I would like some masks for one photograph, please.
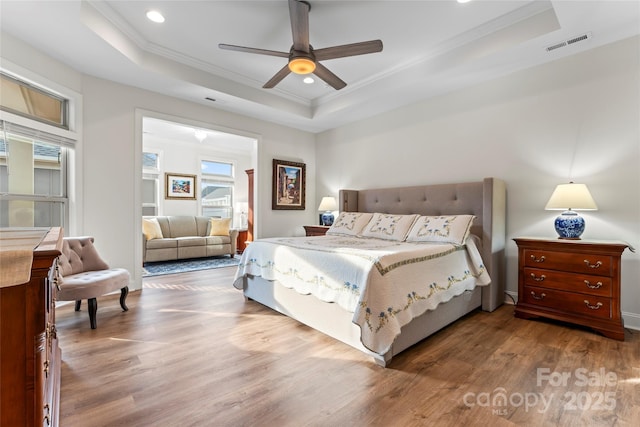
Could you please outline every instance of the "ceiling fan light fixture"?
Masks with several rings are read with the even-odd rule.
[[[293,58],[289,61],[288,66],[291,72],[303,75],[312,73],[315,71],[316,65],[314,61],[308,58],[302,57]]]

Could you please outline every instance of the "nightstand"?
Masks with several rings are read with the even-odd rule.
[[[313,225],[305,225],[307,226],[303,226],[305,230],[306,234],[306,236],[324,236],[329,228],[331,228],[329,226]]]
[[[624,341],[624,328],[621,314],[620,297],[621,255],[628,245],[622,242],[525,238],[514,239],[518,247],[518,302],[515,309],[515,316],[521,318],[544,317],[587,326],[610,338]]]
[[[238,233],[237,240],[236,249],[238,254],[242,254],[245,249],[246,249],[248,236],[248,230],[246,229],[240,229]]]

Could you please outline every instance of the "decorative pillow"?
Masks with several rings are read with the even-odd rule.
[[[158,222],[157,218],[143,218],[142,227],[146,240],[159,239],[163,238],[163,234],[160,226]]]
[[[326,234],[331,235],[348,235],[355,236],[359,235],[364,227],[371,219],[373,215],[372,213],[350,212],[341,212],[331,227],[327,230]]]
[[[434,242],[451,243],[459,245],[463,244],[469,235],[471,226],[475,216],[473,215],[454,215],[450,216],[420,216],[416,221],[409,233],[407,238],[407,242]]]
[[[230,226],[231,222],[231,218],[210,218],[209,223],[209,236],[228,236],[229,234]]]
[[[410,229],[418,216],[414,214],[410,215],[400,215],[375,213],[362,232],[362,236],[397,241],[403,241],[405,240]]]

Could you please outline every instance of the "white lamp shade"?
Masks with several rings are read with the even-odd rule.
[[[322,198],[321,202],[318,209],[320,211],[333,211],[337,210],[337,203],[335,198],[333,197],[327,196]]]
[[[237,203],[236,204],[236,211],[242,213],[246,213],[248,210],[248,202],[239,202]]]
[[[570,184],[561,184],[557,186],[550,198],[545,208],[547,210],[598,210],[597,206],[586,185],[582,184],[568,183]]]

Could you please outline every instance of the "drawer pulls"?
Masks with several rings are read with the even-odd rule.
[[[43,420],[46,424],[47,426],[50,425],[50,406],[48,403],[44,405],[43,409],[45,412],[45,414]]]
[[[603,283],[599,281],[592,285],[590,281],[588,280],[584,280],[584,283],[588,288],[593,289],[600,289],[603,285]],[[530,273],[530,275],[531,279],[537,282],[543,282],[546,278],[547,277],[543,274],[539,276],[539,277],[534,274],[536,273]]]
[[[534,291],[531,291],[531,294],[534,299],[538,300],[542,300],[546,295],[545,293],[541,293],[540,297],[539,295],[538,297]]]
[[[530,257],[533,262],[540,263],[545,261],[545,256],[543,255],[540,257],[539,258],[535,255],[531,255]]]
[[[602,307],[604,305],[600,302],[596,303],[596,305],[590,305],[589,301],[588,300],[584,300],[585,305],[590,309],[595,310],[596,310]]]
[[[590,260],[584,259],[583,261],[589,268],[594,269],[601,267],[603,265],[602,261],[598,261],[594,264],[591,264]],[[544,255],[542,255],[539,257],[533,254],[529,256],[531,260],[536,263],[541,263],[545,261],[546,259]]]
[[[585,258],[584,263],[590,268],[595,269],[600,267],[601,265],[602,267],[602,262],[600,261],[598,261],[594,264],[592,264],[587,260]]]
[[[591,285],[590,281],[586,280],[584,280],[585,285],[589,288],[592,289],[598,289],[602,287],[603,285],[603,283],[602,282],[598,282],[594,285]]]

